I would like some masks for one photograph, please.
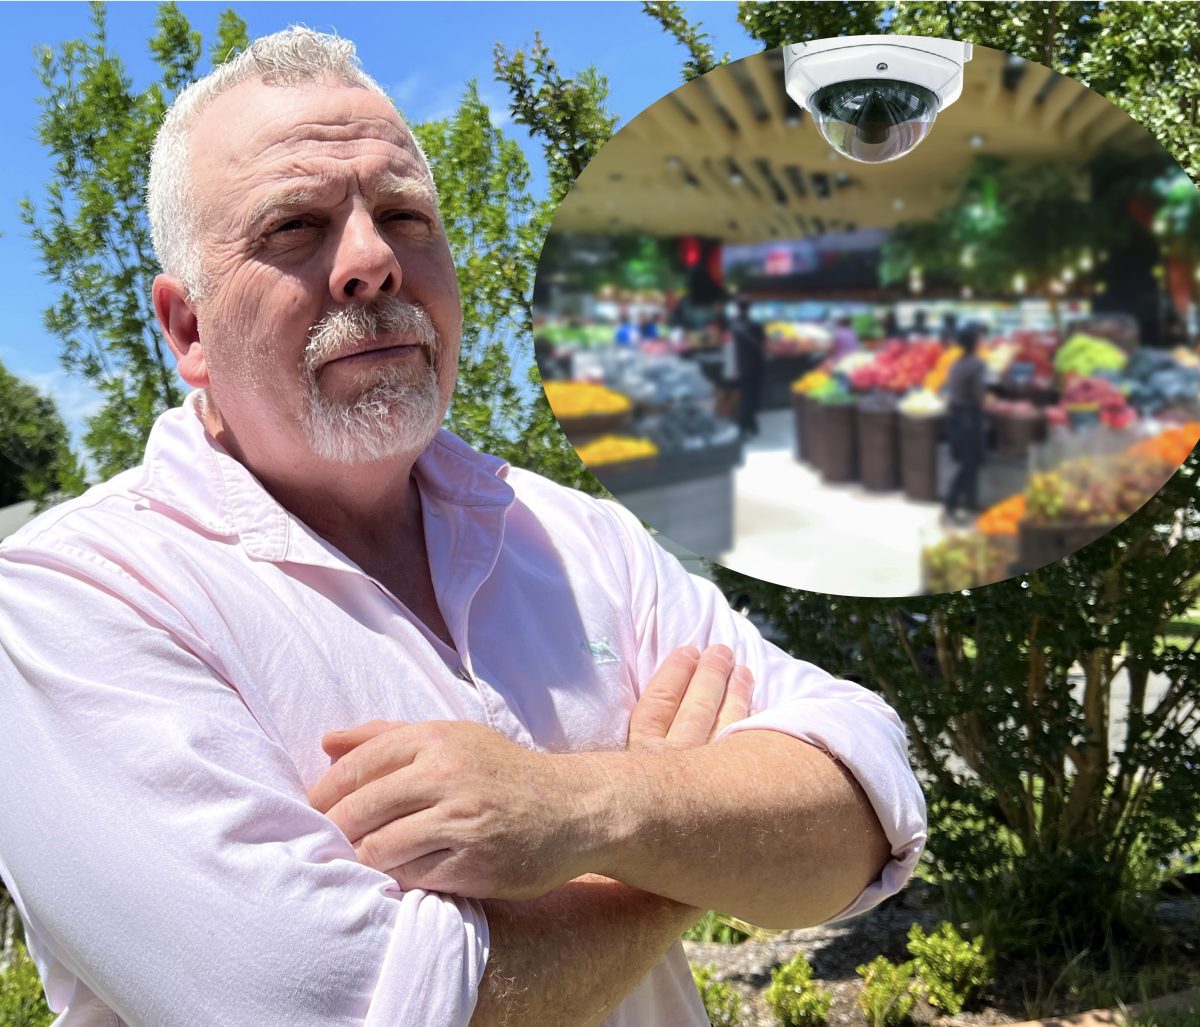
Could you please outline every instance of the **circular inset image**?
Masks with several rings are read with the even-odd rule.
[[[1173,474],[1200,436],[1197,300],[1200,294],[1200,192],[1148,132],[1100,95],[1035,63],[987,48],[949,41],[877,36],[820,41],[762,53],[711,71],[650,106],[604,146],[563,201],[543,250],[534,295],[536,357],[550,403],[582,460],[630,510],[682,548],[764,581],[821,592],[881,597],[945,592],[981,585],[1047,564],[1098,538],[1130,516]]]

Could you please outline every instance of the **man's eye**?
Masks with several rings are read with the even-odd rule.
[[[306,223],[302,218],[296,217],[287,220],[276,225],[272,230],[272,234],[276,234],[296,231],[306,227]]]
[[[414,210],[395,210],[387,212],[384,216],[382,220],[386,222],[405,222],[409,221],[422,222],[426,221],[425,216],[419,212]]]

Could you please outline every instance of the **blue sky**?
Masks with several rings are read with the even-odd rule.
[[[610,80],[610,109],[625,122],[680,84],[684,51],[642,12],[640,3],[184,3],[181,10],[209,44],[221,11],[231,5],[247,21],[252,38],[300,22],[321,30],[334,30],[356,42],[365,68],[388,88],[409,120],[420,121],[451,114],[468,79],[477,78],[483,97],[496,112],[496,121],[526,146],[533,167],[541,165],[540,149],[523,127],[508,125],[504,89],[492,78],[493,49],[497,41],[512,49],[529,45],[538,30],[565,74],[594,63]],[[90,387],[60,370],[58,341],[41,328],[42,311],[55,299],[55,288],[41,276],[37,256],[18,217],[17,204],[22,197],[41,198],[51,163],[36,137],[40,85],[34,73],[34,47],[86,36],[91,25],[85,3],[6,3],[4,32],[0,37],[0,85],[9,109],[5,159],[0,162],[0,308],[7,312],[0,329],[0,362],[54,397],[77,438],[97,399]],[[146,51],[157,7],[154,3],[116,3],[108,8],[108,35],[111,48],[122,55],[137,88],[152,82],[155,69]],[[735,2],[684,3],[690,18],[702,22],[718,49],[739,59],[762,48],[737,25]]]

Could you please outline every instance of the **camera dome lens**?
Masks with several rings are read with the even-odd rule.
[[[821,88],[813,96],[808,106],[821,134],[837,151],[854,160],[870,163],[881,163],[897,159],[914,149],[927,135],[938,112],[938,99],[930,89],[911,83],[873,79],[864,79],[839,83]]]

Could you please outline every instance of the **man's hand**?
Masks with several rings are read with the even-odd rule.
[[[523,748],[492,729],[473,722],[437,721],[389,725],[342,756],[309,792],[313,807],[329,816],[353,843],[360,862],[390,874],[405,889],[417,887],[477,898],[527,899],[540,896],[586,871],[576,860],[587,849],[588,815],[577,803],[571,770],[582,771],[582,766],[564,767],[553,756]],[[334,735],[332,750],[340,752],[347,739]]]
[[[702,654],[694,647],[683,647],[671,653],[648,683],[631,715],[627,746],[628,750],[656,750],[666,748],[690,748],[710,741],[727,726],[746,717],[750,709],[753,678],[748,668],[734,665],[732,651],[724,645],[715,645]]]
[[[472,722],[430,722],[418,724],[373,721],[347,731],[326,734],[322,746],[336,763],[309,791],[312,805],[329,816],[350,839],[361,862],[390,874],[403,888],[423,888],[477,898],[525,899],[540,896],[587,871],[596,836],[596,815],[581,798],[590,792],[585,781],[598,770],[586,754],[548,754],[527,750],[488,728]],[[726,726],[748,715],[753,681],[747,668],[734,666],[731,650],[715,645],[702,654],[692,646],[675,651],[652,677],[631,716],[627,748],[645,751],[702,745]]]

